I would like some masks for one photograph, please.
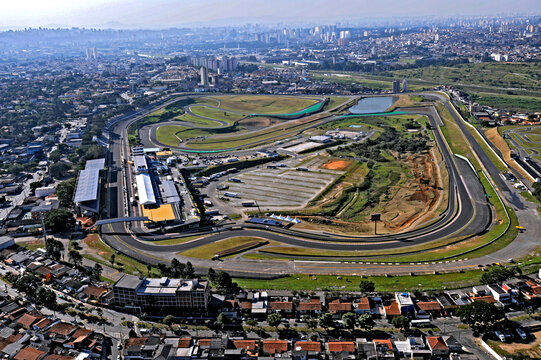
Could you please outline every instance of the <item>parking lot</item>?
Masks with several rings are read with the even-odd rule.
[[[229,188],[220,195],[227,195],[230,205],[241,207],[250,207],[242,205],[250,202],[257,203],[262,211],[272,210],[301,208],[323,190],[339,176],[342,172],[323,169],[319,169],[320,161],[314,159],[300,166],[295,167],[293,163],[287,163],[288,166],[272,168],[264,167],[235,176],[234,180],[240,180],[240,182],[228,181],[224,183]],[[231,193],[239,197],[231,197]]]

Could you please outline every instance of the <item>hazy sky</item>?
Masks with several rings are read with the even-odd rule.
[[[38,26],[62,26],[101,27],[115,24],[118,26],[148,28],[168,27],[199,23],[211,24],[213,23],[256,22],[299,21],[305,23],[314,21],[331,23],[335,21],[352,20],[373,17],[429,15],[449,16],[460,15],[486,15],[541,14],[541,0],[0,0],[0,28]]]

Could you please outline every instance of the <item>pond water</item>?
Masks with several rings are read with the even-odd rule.
[[[384,112],[394,103],[395,99],[391,96],[384,96],[382,97],[368,97],[360,99],[357,104],[349,108],[349,112],[353,114],[362,114],[379,113]]]

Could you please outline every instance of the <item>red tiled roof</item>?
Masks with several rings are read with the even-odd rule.
[[[61,322],[52,326],[49,330],[50,333],[52,333],[60,335],[67,336],[71,333],[76,329],[76,327],[70,324]]]
[[[46,318],[44,318],[42,319],[33,325],[36,326],[41,329],[45,328],[45,327],[51,323],[51,320]]]
[[[257,345],[257,344],[256,340],[235,340],[234,339],[233,344],[236,349],[252,350],[255,350]]]
[[[199,339],[198,344],[201,347],[209,347],[211,343],[211,339]]]
[[[354,353],[355,351],[355,346],[354,342],[328,342],[328,351],[331,352],[345,352]]]
[[[44,356],[46,353],[37,349],[31,347],[28,347],[21,349],[14,357],[15,360],[37,360]]]
[[[287,351],[289,343],[285,340],[263,340],[263,351],[268,354],[273,355],[277,353],[282,353]]]
[[[148,339],[147,337],[139,337],[141,338],[136,337],[134,338],[129,338],[126,344],[126,347],[137,346],[141,346],[145,344]]]
[[[23,315],[17,320],[17,324],[21,325],[23,328],[28,329],[36,322],[42,318],[40,317],[31,315],[27,313]]]
[[[241,302],[240,303],[240,308],[243,309],[248,309],[246,310],[252,309],[252,302],[250,301],[243,301]]]
[[[328,308],[329,308],[329,312],[334,313],[345,311],[351,311],[352,309],[352,304],[349,302],[340,302],[340,300],[335,300],[331,302],[330,301]]]
[[[75,358],[73,357],[63,355],[53,354],[49,354],[51,355],[47,355],[43,360],[72,360]]]
[[[299,341],[295,343],[295,350],[310,351],[320,352],[321,350],[321,343],[318,341]]]
[[[361,310],[369,310],[371,309],[369,299],[370,298],[364,297],[363,296],[357,304],[357,308]]]
[[[432,301],[428,302],[418,302],[416,303],[417,307],[421,310],[428,311],[441,311],[441,307],[439,303],[435,301]]]
[[[475,302],[475,301],[491,303],[496,303],[496,300],[492,297],[494,296],[487,295],[489,296],[484,296],[474,297],[470,298]]]
[[[89,286],[83,290],[83,293],[88,296],[91,297],[98,298],[102,295],[107,292],[107,289],[102,287],[90,286]]]
[[[275,302],[270,302],[269,306],[271,310],[292,310],[293,308],[293,304],[292,302],[284,301],[273,301]]]
[[[192,338],[180,338],[177,345],[178,348],[188,348],[191,346],[192,342]]]
[[[399,305],[396,301],[392,301],[390,305],[386,306],[385,305],[385,310],[386,316],[396,316],[401,315],[401,311]]]
[[[389,339],[374,339],[373,342],[377,345],[381,345],[386,346],[391,352],[393,349],[393,345],[391,340]]]
[[[308,300],[300,301],[299,306],[299,310],[304,311],[313,311],[322,310],[322,305],[320,299],[312,299]]]
[[[448,347],[441,336],[429,336],[426,338],[429,346],[432,350],[448,350]]]
[[[10,343],[13,343],[19,340],[24,335],[20,334],[13,334],[9,336],[6,339],[4,339]]]
[[[93,332],[92,330],[84,328],[79,328],[70,336],[74,339],[76,339],[82,337],[86,338],[88,336]]]

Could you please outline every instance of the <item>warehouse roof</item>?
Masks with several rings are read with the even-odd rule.
[[[101,159],[97,159],[89,160],[86,162],[85,169],[93,169],[104,170],[105,164],[105,158],[99,158]]]
[[[77,184],[77,188],[75,194],[74,202],[77,203],[96,200],[98,195],[99,169],[95,168],[80,170],[79,178]]]
[[[164,193],[164,199],[165,197],[167,203],[175,203],[180,202],[180,198],[176,187],[173,181],[167,180],[166,181],[162,181],[162,185]]]

